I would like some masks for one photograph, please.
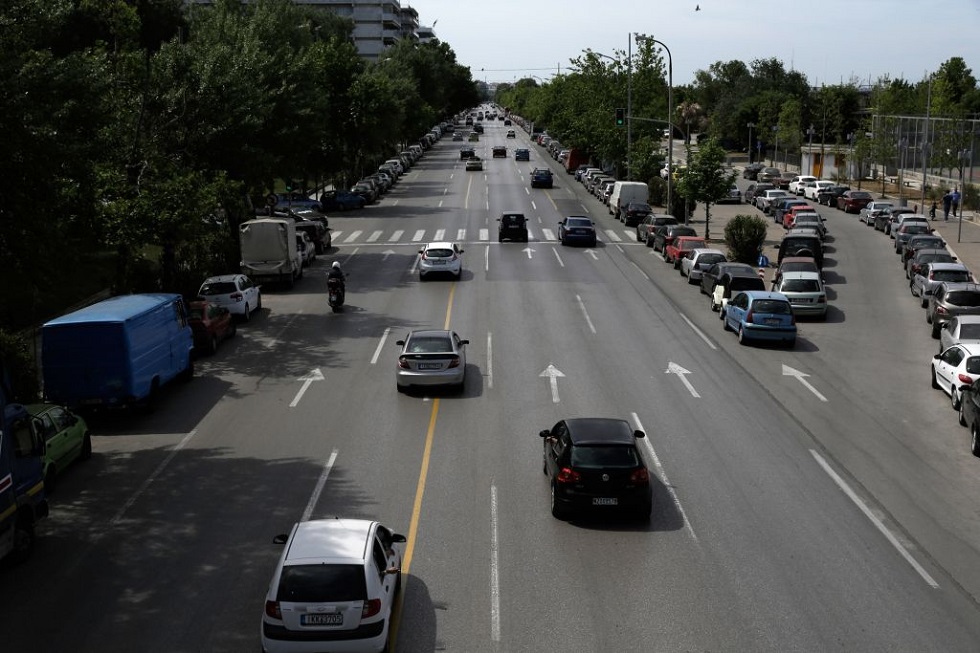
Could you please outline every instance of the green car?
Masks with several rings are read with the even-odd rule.
[[[90,434],[85,421],[66,408],[52,404],[33,404],[27,406],[28,412],[39,421],[39,427],[46,443],[46,450],[44,458],[44,481],[46,492],[51,493],[56,483],[56,477],[64,471],[68,465],[77,459],[86,460],[91,457],[92,450]]]

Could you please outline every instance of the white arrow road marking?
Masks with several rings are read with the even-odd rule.
[[[577,301],[585,319],[592,333],[596,335],[596,330],[593,324],[587,311],[583,301],[580,296],[581,295],[576,295]]]
[[[810,382],[806,381],[805,377],[808,377],[809,375],[784,364],[782,366],[782,375],[795,377],[818,398],[824,402],[828,402],[827,398],[818,391]]]
[[[595,260],[598,258],[596,253],[593,249],[589,248],[587,248],[584,252],[588,254]]]
[[[553,247],[552,249],[561,267],[565,267],[565,265],[556,248]]]
[[[686,377],[686,375],[692,373],[674,362],[669,362],[668,367],[664,373],[677,375],[678,377],[693,397],[700,398],[700,395]]]
[[[374,353],[371,359],[370,364],[372,365],[376,364],[391,329],[390,327],[386,327],[384,332]]]
[[[532,248],[528,247],[521,250],[525,252],[526,252],[529,259],[533,258],[532,257],[532,252],[537,251]]]
[[[391,255],[395,253],[394,250],[385,250],[383,253],[383,261],[385,260]]]
[[[304,382],[300,389],[289,406],[291,408],[297,405],[311,384],[315,381],[323,381],[325,378],[319,368],[316,368],[306,375],[297,379]]]
[[[559,403],[558,386],[557,378],[565,378],[565,375],[552,364],[549,362],[549,366],[539,374],[539,377],[545,377],[549,378],[550,385],[553,403]]]

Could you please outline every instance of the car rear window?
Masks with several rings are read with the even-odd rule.
[[[765,290],[765,283],[761,278],[755,277],[733,277],[730,282],[729,286],[732,291],[755,290]]]
[[[590,220],[583,218],[567,218],[566,225],[570,227],[592,227],[592,224]]]
[[[955,282],[968,282],[972,280],[970,277],[970,273],[964,270],[935,270],[932,275],[932,280],[936,281]]]
[[[962,291],[952,291],[947,294],[946,298],[946,302],[956,306],[973,308],[980,307],[980,292],[964,290]]]
[[[725,255],[721,254],[705,254],[700,256],[697,260],[698,265],[703,266],[708,266],[712,265],[716,263],[723,262],[727,260]]]
[[[426,257],[432,258],[433,257],[451,257],[453,254],[453,250],[446,248],[432,248],[426,250],[425,253]]]
[[[367,598],[364,568],[358,565],[300,565],[284,567],[280,579],[276,600],[283,602],[313,602],[322,603],[365,600]]]
[[[576,446],[572,448],[571,463],[573,467],[586,468],[632,468],[641,464],[637,453],[633,446]]]
[[[407,344],[407,351],[411,353],[436,353],[452,351],[452,346],[449,338],[435,337],[417,337],[411,339]]]
[[[869,199],[872,197],[870,193],[862,191],[852,191],[850,195],[851,199]]]
[[[786,302],[780,300],[766,299],[760,299],[753,302],[752,309],[754,312],[766,314],[790,314],[792,311],[790,305]]]
[[[204,295],[209,295],[230,294],[236,292],[236,288],[234,282],[214,282],[203,285],[199,294]]]
[[[784,292],[819,292],[820,290],[819,284],[816,280],[808,279],[790,279],[783,282],[781,289]]]
[[[971,340],[980,339],[980,324],[960,324],[960,339]]]

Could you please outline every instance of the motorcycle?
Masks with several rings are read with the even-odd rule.
[[[342,311],[345,297],[345,292],[344,285],[339,278],[328,278],[327,282],[328,294],[328,304],[334,313]]]

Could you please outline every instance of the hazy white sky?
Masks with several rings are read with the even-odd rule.
[[[434,25],[437,37],[451,46],[461,64],[470,68],[474,78],[494,82],[510,82],[533,75],[546,79],[560,71],[567,72],[570,59],[589,49],[612,56],[627,49],[630,32],[647,34],[665,43],[672,53],[674,84],[692,83],[694,72],[718,61],[778,58],[786,68],[803,72],[812,85],[835,84],[856,79],[865,84],[885,75],[917,82],[952,56],[962,56],[976,77],[980,77],[980,0],[825,0],[789,2],[768,0],[532,0],[400,0],[418,11],[421,25]]]

